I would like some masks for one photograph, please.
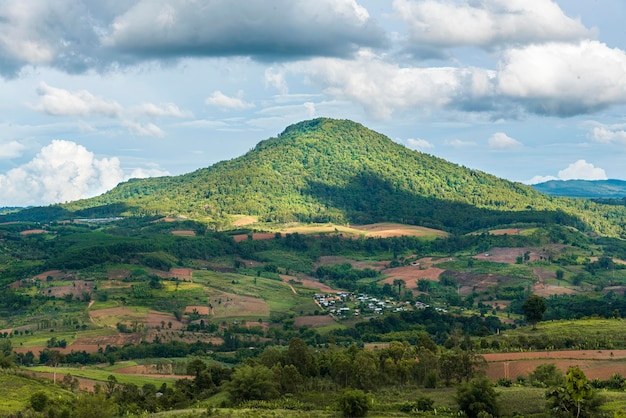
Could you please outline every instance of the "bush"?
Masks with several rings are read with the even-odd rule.
[[[459,407],[469,418],[476,418],[485,416],[485,412],[488,416],[499,417],[499,408],[497,402],[497,395],[490,381],[486,378],[481,378],[462,384],[457,390],[456,400]]]
[[[365,417],[369,408],[369,398],[367,394],[360,390],[345,390],[340,396],[338,401],[339,409],[342,413],[344,417]]]
[[[37,391],[31,395],[30,400],[30,404],[33,409],[38,412],[42,412],[48,404],[49,399],[46,393],[42,391]]]

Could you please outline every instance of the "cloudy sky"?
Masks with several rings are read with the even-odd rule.
[[[129,178],[181,174],[244,154],[259,141],[278,134],[289,124],[320,116],[354,119],[405,146],[514,181],[530,183],[551,179],[626,179],[626,3],[622,0],[69,0],[0,0],[0,206],[39,205],[97,195]]]

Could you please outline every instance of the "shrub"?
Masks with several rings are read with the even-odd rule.
[[[345,390],[338,399],[339,409],[342,413],[344,417],[365,417],[369,408],[369,398],[367,394],[360,390]]]
[[[499,408],[497,402],[497,394],[492,386],[490,381],[486,378],[481,378],[462,384],[457,390],[456,400],[460,410],[464,412],[469,418],[477,418],[485,415],[495,417],[499,416]]]

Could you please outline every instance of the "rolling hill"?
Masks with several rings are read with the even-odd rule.
[[[557,196],[592,198],[613,199],[621,199],[626,197],[626,181],[620,180],[611,179],[607,180],[553,180],[533,185],[533,188],[542,193]]]
[[[367,223],[387,221],[431,227],[457,233],[462,233],[516,223],[561,224],[614,236],[624,235],[622,226],[614,222],[615,217],[623,217],[624,210],[618,207],[606,208],[589,202],[561,199],[542,194],[528,186],[504,180],[485,173],[456,165],[439,158],[408,149],[384,136],[352,121],[322,118],[301,122],[288,127],[276,137],[262,141],[245,155],[179,176],[131,180],[98,197],[47,208],[30,210],[52,216],[100,216],[127,215],[181,216],[203,221],[220,229],[228,228],[236,215],[254,216],[259,222],[282,223],[297,221],[302,222]]]

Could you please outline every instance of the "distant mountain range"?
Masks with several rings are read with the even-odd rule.
[[[543,193],[555,196],[561,196],[585,198],[604,199],[619,199],[626,198],[626,181],[611,179],[609,180],[553,180],[533,185],[534,189]]]
[[[291,125],[276,137],[263,140],[254,148],[242,156],[179,176],[130,180],[97,197],[44,208],[33,208],[0,217],[0,221],[18,218],[36,220],[65,219],[72,217],[155,216],[185,217],[203,222],[217,229],[235,228],[235,221],[244,216],[261,224],[298,222],[311,223],[363,224],[377,222],[395,222],[431,227],[455,233],[465,233],[513,224],[540,225],[561,224],[612,236],[626,235],[624,231],[604,214],[609,208],[576,199],[565,199],[546,195],[529,186],[508,181],[480,171],[463,167],[433,156],[409,149],[353,121],[320,118]],[[626,208],[612,207],[612,217],[616,210],[626,212]]]

